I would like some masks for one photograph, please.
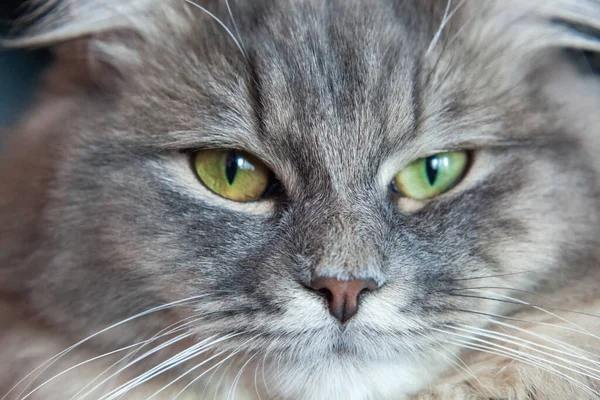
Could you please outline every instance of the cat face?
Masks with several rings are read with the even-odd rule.
[[[163,42],[136,42],[135,54],[110,90],[103,87],[81,93],[67,122],[54,129],[55,147],[39,148],[35,156],[52,160],[39,220],[35,253],[36,271],[28,282],[31,300],[44,317],[76,335],[87,335],[153,306],[190,299],[180,307],[134,320],[96,345],[125,344],[185,318],[198,339],[228,337],[214,347],[262,362],[265,384],[277,396],[312,398],[344,392],[348,398],[416,391],[446,367],[458,344],[447,335],[449,326],[484,326],[487,318],[505,312],[508,304],[485,300],[484,287],[504,287],[509,297],[513,290],[530,290],[544,280],[552,282],[558,271],[571,273],[590,264],[597,232],[593,222],[598,212],[596,176],[579,137],[557,118],[552,102],[543,93],[544,80],[507,54],[477,47],[476,30],[434,41],[446,5],[411,1],[255,2],[234,5],[237,44],[208,14],[190,4],[177,14],[183,24],[162,26]],[[228,199],[210,190],[197,174],[193,159],[199,150],[244,151],[262,162],[274,176],[265,195],[247,202]],[[393,183],[396,175],[416,160],[447,152],[466,152],[465,169],[447,191],[419,201],[399,194]],[[356,302],[357,310],[342,320],[327,305],[339,292]],[[335,285],[361,281],[366,283],[352,293]],[[210,4],[212,11],[226,21],[226,4]],[[316,280],[329,282],[316,289]]]

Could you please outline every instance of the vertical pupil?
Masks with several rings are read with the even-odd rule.
[[[428,179],[430,185],[433,186],[436,180],[438,174],[440,159],[435,156],[431,156],[433,157],[428,157],[426,160],[426,175]]]
[[[225,171],[226,177],[230,185],[232,185],[234,181],[235,177],[237,173],[237,158],[238,160],[237,154],[235,150],[232,150],[227,153],[227,156],[225,162]]]

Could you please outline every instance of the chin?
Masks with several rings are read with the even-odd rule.
[[[439,358],[441,353],[430,350],[408,350],[408,343],[400,343],[396,346],[390,346],[389,337],[368,336],[363,332],[339,329],[329,331],[325,334],[316,335],[297,342],[286,350],[270,355],[264,371],[264,389],[266,398],[308,400],[322,399],[341,400],[363,400],[367,399],[388,400],[399,400],[407,398],[428,386],[448,368],[448,364]]]
[[[330,399],[335,400],[362,400],[366,399],[391,400],[401,400],[407,398],[429,384],[440,371],[430,368],[426,369],[417,362],[407,360],[395,362],[366,362],[357,358],[350,358],[342,359],[333,357],[321,360],[318,367],[313,364],[304,366],[300,364],[272,365],[273,369],[277,368],[266,383],[268,397],[279,398],[292,398],[300,400]]]

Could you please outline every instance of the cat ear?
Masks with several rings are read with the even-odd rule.
[[[6,40],[8,44],[14,46],[40,46],[56,44],[77,38],[94,35],[99,33],[125,29],[140,28],[150,6],[150,0],[131,0],[127,1],[111,0],[95,0],[91,1],[79,0],[31,0],[26,2],[24,14],[17,21],[15,28],[17,33],[13,39]]]
[[[123,72],[143,60],[142,52],[153,42],[165,38],[165,32],[160,33],[167,25],[172,26],[183,21],[174,21],[181,17],[171,1],[135,0],[31,0],[26,3],[24,15],[16,21],[13,32],[2,44],[7,47],[18,48],[50,47],[54,50],[56,62],[62,66],[65,73],[74,73],[73,78],[86,80],[101,79],[108,75]]]
[[[556,32],[555,44],[562,49],[570,50],[571,59],[577,67],[577,73],[561,74],[554,77],[546,89],[550,97],[562,105],[562,117],[581,132],[578,138],[589,153],[596,171],[600,171],[600,161],[597,156],[600,151],[600,136],[599,132],[600,122],[600,55],[600,0],[552,0],[549,5],[548,16]]]
[[[590,154],[590,160],[596,164],[596,170],[600,170],[600,163],[596,154],[600,151],[600,135],[598,131],[600,124],[600,43],[600,0],[533,0],[523,2],[533,9],[530,32],[525,39],[530,43],[521,42],[524,47],[528,47],[533,55],[531,65],[534,69],[534,76],[540,78],[542,92],[552,101],[554,112],[567,128]]]
[[[600,53],[600,2],[596,0],[495,0],[484,3],[477,0],[472,0],[469,5],[458,11],[463,14],[464,25],[460,29],[466,28],[472,34],[467,36],[467,40],[476,42],[483,53],[489,52],[496,55],[495,60],[504,53],[508,55],[512,64],[515,59],[530,60],[538,56],[541,51],[565,49],[577,50]]]
[[[541,28],[536,41],[542,46],[557,47],[564,49],[577,50],[589,52],[600,53],[600,3],[596,0],[549,0],[536,7],[536,15],[545,26],[545,30]],[[544,34],[549,35],[544,38]]]

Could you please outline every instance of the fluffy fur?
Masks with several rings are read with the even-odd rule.
[[[325,399],[482,398],[555,399],[600,397],[599,298],[600,134],[600,85],[597,76],[574,61],[573,54],[600,52],[600,4],[597,0],[493,1],[355,0],[149,1],[55,1],[33,1],[22,32],[6,43],[12,46],[55,46],[57,58],[37,103],[14,134],[0,170],[0,285],[3,327],[0,331],[0,392],[7,399],[143,399],[152,398]],[[267,200],[245,204],[227,201],[209,192],[195,177],[189,162],[191,151],[205,148],[239,148],[261,157],[282,183],[279,192]],[[389,183],[396,172],[417,158],[452,149],[472,150],[475,158],[463,183],[432,202],[415,202],[389,197]],[[362,297],[358,314],[344,327],[329,315],[322,298],[305,287],[314,275],[375,279],[381,288]]]

